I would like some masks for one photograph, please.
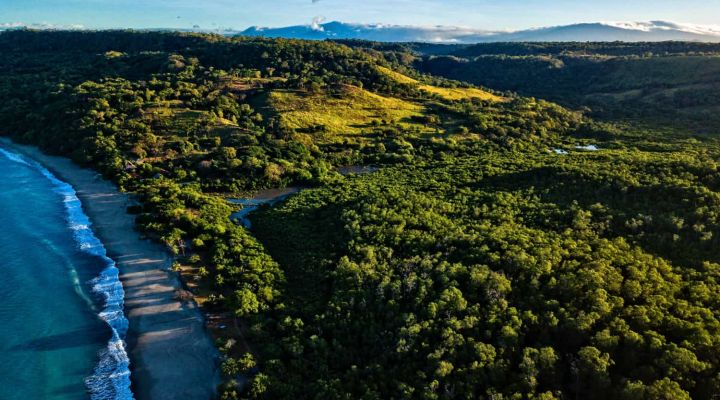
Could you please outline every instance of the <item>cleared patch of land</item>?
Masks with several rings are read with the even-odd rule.
[[[423,109],[421,105],[395,98],[381,96],[357,87],[348,85],[343,87],[341,95],[334,96],[323,93],[316,94],[304,92],[284,90],[276,90],[265,94],[265,102],[271,111],[279,115],[282,123],[289,128],[321,133],[338,133],[357,134],[374,125],[384,125],[394,123],[407,128],[416,127],[420,129],[428,129],[423,125],[413,121],[413,117],[421,117]]]
[[[404,84],[413,85],[419,89],[429,93],[437,95],[446,100],[461,100],[474,98],[496,102],[505,101],[504,98],[484,90],[476,88],[446,88],[425,84],[417,80],[385,67],[378,67],[379,71],[390,77],[397,82]]]

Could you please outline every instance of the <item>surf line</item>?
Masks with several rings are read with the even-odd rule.
[[[127,333],[129,323],[124,314],[124,290],[119,278],[119,271],[114,261],[108,257],[104,246],[91,229],[91,222],[83,210],[81,202],[74,188],[69,184],[60,180],[41,164],[22,155],[0,148],[0,154],[14,162],[23,164],[38,171],[52,183],[54,192],[62,197],[65,208],[68,225],[72,231],[76,244],[81,251],[97,258],[102,262],[102,269],[99,275],[90,281],[94,293],[103,299],[103,306],[98,316],[107,323],[111,329],[112,335],[106,347],[99,352],[99,360],[92,373],[85,381],[92,400],[133,400],[130,377],[130,364],[124,339]]]

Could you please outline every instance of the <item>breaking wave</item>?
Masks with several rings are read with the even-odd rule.
[[[124,291],[119,278],[119,271],[114,261],[108,257],[105,247],[93,233],[89,219],[83,211],[81,203],[74,188],[56,177],[42,165],[19,154],[0,148],[0,154],[12,161],[32,167],[44,175],[53,185],[53,190],[62,197],[67,214],[67,222],[73,233],[77,246],[82,252],[97,257],[103,264],[101,273],[89,282],[94,293],[104,300],[99,316],[111,327],[112,335],[106,347],[99,354],[99,361],[92,374],[85,382],[92,400],[132,400],[129,360],[124,339],[128,329],[128,321],[124,314]]]

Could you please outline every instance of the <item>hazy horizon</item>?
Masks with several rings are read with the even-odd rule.
[[[309,25],[314,21],[338,21],[363,24],[378,23],[396,25],[429,26],[456,26],[495,31],[514,30],[571,24],[607,21],[648,21],[659,20],[710,26],[718,23],[715,16],[720,15],[720,3],[711,4],[700,0],[682,1],[672,0],[627,2],[618,0],[578,2],[572,1],[524,0],[501,1],[489,0],[453,0],[449,1],[431,0],[366,0],[362,2],[343,0],[271,0],[263,2],[247,1],[215,0],[196,2],[184,0],[147,1],[133,0],[7,0],[0,4],[0,26],[20,25],[98,29],[128,28],[141,29],[166,28],[170,29],[243,30],[252,26],[275,27],[297,25]]]

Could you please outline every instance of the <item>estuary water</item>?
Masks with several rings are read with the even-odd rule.
[[[246,228],[251,229],[251,222],[249,218],[249,214],[255,211],[261,206],[266,204],[271,206],[285,199],[291,195],[297,193],[301,190],[299,187],[289,187],[287,188],[262,190],[256,193],[251,198],[232,198],[227,200],[231,203],[241,205],[242,209],[232,214],[231,219],[238,222]]]
[[[129,363],[123,340],[127,331],[128,322],[123,313],[124,294],[114,262],[106,256],[105,248],[92,232],[90,224],[72,187],[59,180],[39,164],[0,146],[0,400],[67,399],[105,399],[122,400],[131,399]]]

